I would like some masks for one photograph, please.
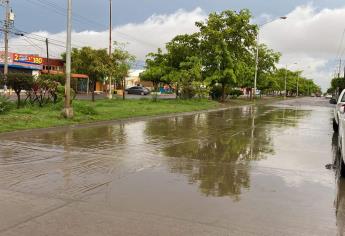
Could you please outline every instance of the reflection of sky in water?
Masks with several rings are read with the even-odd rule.
[[[223,111],[134,122],[128,122],[78,129],[63,130],[44,133],[39,132],[5,139],[0,147],[0,187],[31,194],[85,200],[89,206],[93,203],[174,217],[181,217],[188,220],[199,219],[223,228],[229,226],[229,222],[243,229],[260,234],[269,230],[274,235],[274,228],[256,228],[248,222],[259,222],[260,224],[282,226],[288,230],[301,224],[299,229],[307,235],[318,233],[324,235],[335,230],[337,220],[338,230],[343,230],[344,187],[340,184],[334,208],[334,173],[323,167],[332,161],[335,140],[331,133],[330,112],[320,109],[301,110],[267,107],[254,107],[248,106]],[[304,225],[313,225],[318,227],[308,227]],[[337,210],[336,219],[333,211]]]

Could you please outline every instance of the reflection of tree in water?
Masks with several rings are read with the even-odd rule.
[[[301,111],[279,109],[266,107],[246,107],[239,109],[234,109],[216,113],[200,114],[193,116],[177,117],[147,122],[146,134],[151,141],[160,140],[163,146],[162,151],[165,155],[173,158],[167,160],[172,172],[177,173],[181,173],[188,176],[190,183],[199,183],[200,190],[206,195],[217,196],[230,196],[238,200],[243,188],[250,188],[250,182],[249,170],[250,166],[250,161],[260,160],[269,154],[274,152],[272,144],[272,139],[271,134],[272,124],[278,128],[296,125],[299,119],[307,114]]]
[[[29,136],[29,139],[34,142],[37,142],[46,144],[62,146],[67,147],[74,147],[90,149],[98,148],[102,149],[111,148],[118,144],[122,144],[126,143],[126,136],[123,124],[111,126],[112,125],[104,126],[98,126],[85,128],[73,129],[64,130],[56,132],[49,132],[42,134],[41,133],[36,136],[34,135]]]

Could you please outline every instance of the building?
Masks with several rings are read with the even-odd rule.
[[[39,72],[42,74],[64,74],[65,72],[65,64],[64,60],[60,59],[42,58],[42,70]],[[78,93],[89,93],[89,78],[87,75],[79,74],[71,74],[71,79],[72,79],[71,83],[71,87]]]
[[[125,78],[126,84],[126,88],[129,88],[134,86],[139,85],[152,89],[153,89],[153,85],[152,82],[145,81],[141,81],[140,78],[139,74],[145,70],[130,70],[128,77]]]
[[[9,73],[25,73],[35,75],[39,75],[43,68],[43,58],[33,54],[21,54],[9,52],[8,55],[8,65]],[[0,52],[0,73],[2,73],[3,75],[4,69],[4,64],[5,52],[1,51],[3,52]]]
[[[65,64],[64,60],[60,59],[50,59],[44,58],[34,54],[23,54],[8,52],[8,63],[9,73],[25,73],[30,74],[34,76],[38,76],[41,74],[65,74]],[[78,93],[89,93],[89,78],[87,75],[79,74],[72,74],[71,77],[72,78],[71,85],[74,90]],[[5,52],[0,51],[0,74],[4,74],[4,60]]]

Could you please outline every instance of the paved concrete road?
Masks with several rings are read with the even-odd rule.
[[[326,99],[306,98],[281,102],[275,106],[244,107],[217,112],[134,122],[116,123],[112,125],[45,132],[30,132],[0,137],[0,235],[28,235],[32,236],[57,235],[193,235],[341,235],[345,232],[345,181],[336,181],[334,171],[326,169],[325,165],[333,162],[337,140],[331,129],[331,108]]]

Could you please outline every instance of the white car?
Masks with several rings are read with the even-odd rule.
[[[337,100],[335,99],[331,99],[330,102],[332,104],[336,104],[336,106],[334,109],[333,127],[333,130],[336,132],[338,132],[339,126],[339,118],[341,114],[344,114],[345,96],[345,88],[341,93]]]
[[[345,90],[343,90],[338,99],[334,111],[333,128],[336,133],[338,130],[338,146],[340,153],[340,160],[336,162],[338,167],[339,172],[342,177],[345,177]],[[331,99],[331,103],[335,103],[333,99],[333,102]]]

